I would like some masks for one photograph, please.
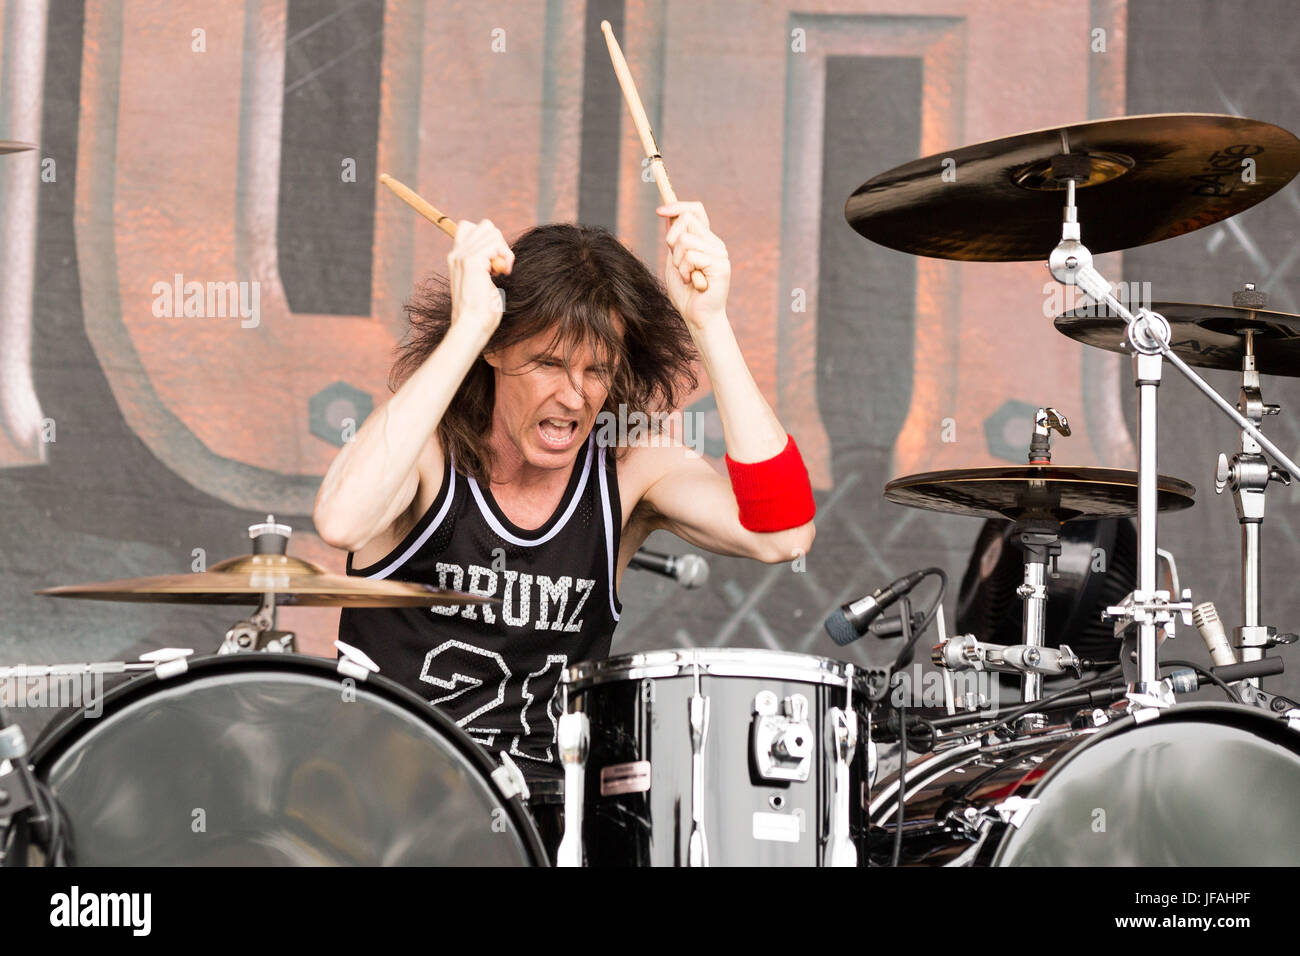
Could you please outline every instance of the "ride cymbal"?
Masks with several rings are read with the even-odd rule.
[[[976,468],[929,472],[896,478],[885,485],[884,496],[895,503],[928,510],[987,518],[1018,520],[1051,518],[1061,522],[1078,519],[1098,519],[1136,515],[1138,508],[1138,473],[1130,470],[1092,467],[1067,467],[1048,464]],[[1178,479],[1159,475],[1157,496],[1159,511],[1188,509],[1194,503],[1195,487]]]
[[[1164,316],[1171,326],[1171,349],[1190,365],[1225,370],[1241,371],[1246,348],[1246,331],[1253,331],[1253,349],[1257,372],[1300,378],[1300,316],[1263,309],[1189,303],[1154,303],[1149,309]],[[1128,341],[1126,323],[1103,306],[1090,306],[1064,313],[1053,320],[1058,331],[1086,345],[1126,354],[1133,351]]]
[[[1053,159],[1066,153],[1087,155],[1086,180],[1079,181],[1076,198],[1084,245],[1094,254],[1130,248],[1181,235],[1212,224],[1255,205],[1286,185],[1300,170],[1300,138],[1275,125],[1239,117],[1210,114],[1157,114],[1109,119],[1035,131],[952,150],[910,162],[870,179],[849,197],[844,211],[849,224],[865,238],[894,249],[923,256],[970,261],[1022,261],[1046,259],[1061,239],[1065,183],[1052,177]]]

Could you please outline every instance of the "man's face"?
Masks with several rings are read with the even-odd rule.
[[[566,353],[564,346],[554,343],[554,331],[549,330],[484,357],[495,370],[494,431],[504,433],[523,460],[534,467],[552,469],[571,466],[605,403],[616,357],[596,354],[588,342]]]

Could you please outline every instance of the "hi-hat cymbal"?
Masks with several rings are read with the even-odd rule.
[[[1130,248],[1180,235],[1212,224],[1251,207],[1286,185],[1300,170],[1300,139],[1278,126],[1244,118],[1209,114],[1161,114],[1109,119],[1025,133],[957,149],[912,161],[869,180],[849,197],[844,211],[849,224],[867,239],[904,252],[940,258],[981,261],[1045,260],[1060,241],[1065,185],[1051,177],[1052,159],[1065,152],[1088,155],[1088,181],[1078,183],[1076,200],[1084,245],[1095,254]]]
[[[127,602],[221,605],[257,605],[266,594],[274,594],[277,606],[352,607],[424,607],[487,603],[496,603],[496,599],[413,583],[352,577],[330,573],[310,562],[280,554],[255,554],[228,559],[203,572],[147,577],[51,588],[35,592],[47,596]]]
[[[916,474],[895,479],[885,485],[884,495],[889,501],[915,508],[987,518],[1068,520],[1122,517],[1137,514],[1138,473],[1130,470],[1092,467],[1064,467],[1049,464],[961,469]],[[1195,489],[1188,482],[1159,475],[1157,496],[1159,511],[1188,509],[1194,502]]]
[[[1241,371],[1246,346],[1246,331],[1252,331],[1256,369],[1262,373],[1300,377],[1300,316],[1262,309],[1188,303],[1154,303],[1149,309],[1164,316],[1171,325],[1171,349],[1190,365],[1218,369]],[[1084,344],[1131,355],[1126,323],[1103,306],[1091,306],[1065,313],[1055,318],[1055,326],[1062,333]]]

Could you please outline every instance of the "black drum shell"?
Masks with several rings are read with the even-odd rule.
[[[744,667],[743,649],[698,652],[703,660],[724,661],[731,673],[700,672],[700,690],[709,700],[709,721],[704,750],[704,824],[710,866],[815,866],[828,864],[834,761],[826,710],[847,705],[847,681],[827,677],[825,682],[804,680],[755,667],[752,673],[734,673]],[[674,676],[638,676],[643,670],[632,657],[607,661],[596,677],[574,679],[568,689],[569,711],[583,711],[590,720],[591,743],[585,767],[583,845],[587,866],[679,866],[687,864],[691,822],[692,755],[688,704],[695,690],[695,675],[686,667]],[[779,701],[796,694],[805,696],[814,739],[811,769],[807,782],[760,780],[750,751],[755,697],[760,691],[771,691]],[[856,844],[864,832],[867,720],[865,684],[855,679],[854,702],[858,715],[858,741],[849,765],[850,829]],[[638,762],[649,763],[650,787],[646,792],[602,794],[601,771],[609,766]],[[770,822],[776,817],[803,817],[797,842],[756,837],[755,814]],[[801,655],[762,651],[763,658],[820,660]]]
[[[117,686],[104,696],[102,716],[69,715],[47,734],[30,758],[36,775],[48,784],[70,818],[77,865],[546,865],[546,854],[519,796],[505,800],[489,777],[496,766],[454,723],[414,694],[375,674],[362,681],[340,675],[334,662],[289,654],[242,654],[192,659],[185,673],[162,680],[150,673]]]
[[[1186,704],[1162,712],[1158,718],[1137,725],[1130,716],[1073,749],[1041,779],[1028,796],[1039,801],[1019,829],[1008,830],[993,860],[995,866],[1300,866],[1300,735],[1278,717],[1256,709],[1230,704]]]

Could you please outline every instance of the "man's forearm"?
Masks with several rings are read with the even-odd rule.
[[[787,433],[757,386],[744,359],[730,323],[724,313],[701,330],[692,329],[692,335],[711,383],[723,430],[728,455],[737,462],[754,462],[766,460],[780,453],[787,444]]]

